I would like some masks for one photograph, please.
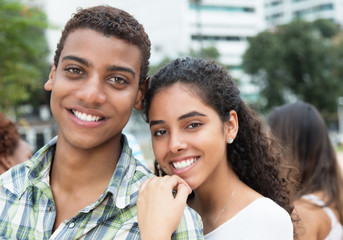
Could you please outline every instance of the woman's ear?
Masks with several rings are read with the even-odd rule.
[[[239,126],[238,121],[238,117],[236,111],[232,110],[230,112],[230,118],[224,124],[224,130],[225,138],[227,143],[232,143],[236,137],[237,135]]]
[[[52,89],[54,79],[56,71],[56,67],[54,62],[51,69],[51,70],[49,74],[49,78],[45,84],[44,85],[44,89],[47,91],[51,91]]]
[[[143,106],[143,101],[147,90],[149,85],[150,77],[148,76],[145,80],[140,86],[140,89],[138,91],[135,102],[134,107],[137,110],[142,110]]]
[[[4,156],[2,157],[0,157],[0,165],[2,165],[2,168],[6,170],[10,169],[12,166],[12,164],[9,158]]]

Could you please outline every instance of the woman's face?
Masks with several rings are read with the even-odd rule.
[[[19,139],[18,145],[11,156],[8,156],[8,158],[13,167],[14,166],[25,161],[29,160],[32,156],[32,150],[29,144],[25,141],[21,139],[20,141]]]
[[[231,120],[227,122],[223,123],[216,111],[208,105],[202,101],[200,97],[186,85],[177,83],[170,87],[162,89],[153,97],[149,111],[149,121],[152,139],[153,150],[157,160],[163,171],[170,175],[177,174],[189,184],[192,189],[196,189],[211,177],[216,176],[216,173],[220,168],[228,165],[227,160],[226,142],[229,137],[236,137],[232,134],[231,127]]]

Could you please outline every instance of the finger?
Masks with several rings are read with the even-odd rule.
[[[139,192],[142,192],[146,187],[146,186],[150,184],[153,179],[157,177],[153,177],[151,178],[150,178],[146,180],[140,185]]]
[[[165,180],[164,181],[165,177],[152,177],[154,178],[150,178],[149,185],[148,183],[149,188],[153,188],[154,189],[162,185],[163,187],[164,183],[163,183]]]
[[[177,182],[177,185],[183,184],[184,186],[188,188],[189,194],[193,191],[192,190],[185,180],[180,177],[176,175],[173,175],[172,178],[175,179],[173,180]],[[176,186],[175,184],[174,186]]]
[[[176,199],[181,203],[185,205],[189,194],[190,194],[189,189],[189,187],[183,184],[179,184],[177,189],[177,193],[175,199]]]

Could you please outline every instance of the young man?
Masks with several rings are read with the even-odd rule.
[[[121,133],[129,118],[133,107],[140,110],[147,80],[148,62],[150,55],[150,41],[142,26],[129,14],[121,10],[107,6],[99,6],[78,11],[66,24],[56,50],[53,65],[45,89],[51,92],[51,110],[59,126],[58,136],[52,140],[25,163],[13,168],[0,177],[0,238],[19,239],[139,239],[140,235],[137,220],[136,200],[140,184],[152,175],[145,167],[133,158],[125,136]],[[199,223],[199,216],[187,208],[181,223],[171,238],[178,239],[195,239],[203,235]]]

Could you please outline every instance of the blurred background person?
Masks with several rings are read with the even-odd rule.
[[[297,194],[297,199],[294,204],[296,213],[301,218],[296,229],[300,239],[309,239],[313,240],[320,239],[330,239],[339,240],[343,239],[343,229],[342,225],[343,211],[343,183],[341,169],[338,162],[335,150],[331,142],[326,124],[319,112],[314,106],[304,102],[299,102],[291,104],[286,104],[276,108],[270,114],[268,120],[271,134],[275,137],[279,139],[281,144],[285,146],[288,152],[299,168],[300,174],[299,180],[300,184]]]
[[[6,171],[10,168],[29,159],[32,155],[32,150],[30,146],[27,142],[22,139],[14,122],[8,119],[0,112],[0,175]]]

